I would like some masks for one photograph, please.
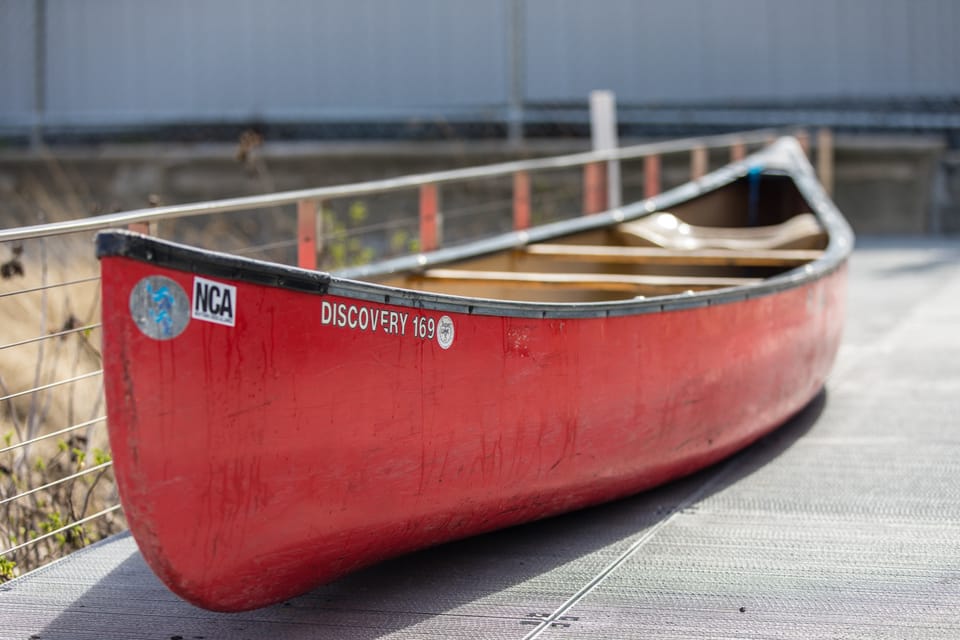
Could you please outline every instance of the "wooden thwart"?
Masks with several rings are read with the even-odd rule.
[[[640,289],[656,289],[661,293],[673,291],[699,290],[748,285],[760,282],[761,278],[671,276],[653,275],[586,273],[509,272],[455,269],[429,269],[419,276],[427,280],[444,280],[450,282],[495,284],[528,287],[571,288],[617,291],[634,291]]]
[[[822,251],[797,249],[777,250],[758,249],[747,251],[738,251],[727,249],[709,249],[681,250],[658,247],[546,244],[535,244],[526,247],[521,251],[525,254],[531,256],[555,258],[574,261],[610,263],[706,266],[753,266],[790,267],[810,262],[822,256]]]

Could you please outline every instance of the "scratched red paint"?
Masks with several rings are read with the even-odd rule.
[[[190,293],[194,275],[119,257],[102,259],[106,385],[111,443],[125,514],[146,561],[172,590],[196,605],[217,610],[244,610],[281,601],[360,567],[408,551],[621,497],[702,468],[755,440],[804,406],[823,384],[838,347],[842,327],[845,269],[801,287],[741,302],[627,317],[576,319],[511,318],[416,310],[236,282],[235,327],[192,319],[179,338],[155,341],[138,330],[129,313],[130,290],[146,275],[167,275]],[[321,323],[324,301],[408,314],[404,333],[353,329]],[[452,318],[456,338],[448,349],[411,334],[416,315]]]

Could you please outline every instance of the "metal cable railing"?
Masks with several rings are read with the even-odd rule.
[[[118,503],[74,522],[46,532],[31,538],[29,541],[21,543],[0,552],[0,557],[25,549],[55,536],[70,532],[83,525],[96,520],[117,511],[122,507]]]
[[[95,270],[88,232],[123,225],[184,241],[217,241],[224,224],[216,215],[268,208],[272,213],[254,235],[229,238],[236,254],[262,254],[307,268],[333,269],[399,253],[427,251],[446,243],[475,239],[478,235],[606,209],[606,163],[636,159],[619,186],[649,198],[660,190],[660,158],[667,154],[690,154],[689,175],[702,175],[708,163],[708,150],[728,149],[732,159],[744,158],[748,148],[773,140],[775,132],[766,130],[741,134],[706,137],[416,175],[346,185],[139,210],[0,231],[0,244],[17,242],[11,253],[24,262],[27,275],[4,276],[0,293],[0,547],[0,582],[124,528],[106,436],[98,316],[99,278],[71,265],[62,269],[58,283],[51,280],[44,241],[83,237],[72,245],[79,254],[65,256]],[[2,333],[3,323],[15,318],[22,325],[18,332]],[[438,189],[449,189],[453,197],[442,207]],[[272,214],[286,205],[296,205],[287,217]],[[396,195],[397,202],[362,199]],[[458,184],[467,182],[475,186],[458,193]],[[62,261],[68,250],[49,252]],[[40,243],[41,251],[31,252],[32,243]],[[476,181],[485,181],[484,190],[476,188]]]
[[[3,345],[0,345],[0,350],[8,349],[58,337],[63,337],[77,333],[84,333],[102,327],[101,323],[95,323],[87,325],[55,332],[46,335],[34,337]],[[1,401],[5,398],[0,398]]]
[[[451,183],[514,175],[518,172],[529,173],[556,169],[580,167],[591,164],[687,152],[693,150],[765,144],[779,133],[774,128],[750,132],[665,141],[607,150],[586,152],[555,157],[516,161],[478,167],[435,172],[336,186],[307,189],[189,204],[141,209],[56,223],[36,225],[0,231],[0,242],[44,237],[139,224],[153,223],[180,218],[291,205],[306,201],[327,201]]]
[[[15,495],[0,500],[0,506],[10,503],[14,501],[57,486],[98,471],[104,470],[112,466],[113,462],[109,461],[101,463],[39,486],[21,492]]]
[[[98,276],[74,277],[93,265],[93,255],[71,255],[75,249],[67,242],[51,251],[30,251],[30,239],[24,239],[17,249],[18,269],[0,281],[6,291],[0,292],[0,520],[0,581],[11,578],[125,527],[113,479],[103,411],[102,372],[99,353]]]
[[[107,416],[100,416],[100,417],[89,420],[41,435],[0,449],[0,454],[6,453],[47,439],[56,437],[70,433],[83,428],[89,427],[101,422],[105,422]]]
[[[90,276],[92,277],[83,278],[71,281],[29,288],[8,292],[4,292],[0,293],[0,298],[30,293],[40,292],[47,290],[81,284],[99,281],[99,276]]]
[[[0,402],[14,399],[44,391],[100,375],[103,373],[102,369],[90,372],[38,386],[22,391],[10,394],[0,397]]]

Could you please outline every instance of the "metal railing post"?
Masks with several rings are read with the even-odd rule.
[[[644,177],[644,198],[650,198],[659,194],[661,190],[661,160],[659,155],[645,156],[643,169]]]
[[[730,162],[738,162],[743,160],[746,156],[746,146],[742,141],[737,141],[730,145]]]
[[[583,210],[585,214],[593,214],[601,212],[607,209],[607,194],[606,165],[602,163],[590,163],[583,166]]]
[[[298,266],[305,269],[317,270],[317,235],[319,202],[315,200],[302,200],[297,203],[298,233]]]
[[[616,103],[614,93],[610,91],[593,91],[590,95],[590,110],[592,149],[598,151],[616,149],[619,145],[618,141]],[[605,200],[605,209],[619,207],[622,203],[622,191],[620,165],[619,160],[610,160],[606,163],[605,172],[607,194]]]
[[[691,179],[696,180],[702,178],[708,172],[708,153],[706,147],[702,145],[698,145],[691,149],[690,166]]]
[[[424,252],[431,251],[438,249],[442,241],[442,222],[439,210],[439,194],[437,184],[423,184],[420,188],[419,210],[420,230],[420,250]]]
[[[128,230],[146,235],[157,236],[157,221],[149,221],[147,222],[142,222],[132,223],[127,226]]]
[[[808,131],[804,129],[800,129],[794,134],[801,147],[805,155],[809,158],[810,156],[810,137]]]
[[[834,187],[834,152],[833,135],[831,129],[825,127],[819,129],[817,135],[817,173],[821,183],[828,195],[833,195]]]
[[[530,180],[528,172],[524,171],[519,171],[513,174],[513,228],[516,230],[522,230],[530,227],[531,223],[530,184]]]

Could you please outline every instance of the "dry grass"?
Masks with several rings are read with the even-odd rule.
[[[0,454],[0,549],[10,549],[28,543],[24,548],[0,556],[0,581],[9,579],[125,527],[120,511],[72,528],[68,525],[118,503],[109,457],[105,423],[102,378],[99,374],[74,382],[31,393],[27,391],[100,370],[99,281],[79,282],[99,275],[90,235],[29,240],[0,248],[0,262],[4,267],[0,281],[0,397],[0,449],[15,447]],[[51,180],[51,191],[41,189],[38,181],[32,182],[16,202],[21,213],[31,202],[44,213],[40,219],[61,219],[81,201],[62,175]],[[19,447],[14,446],[71,426],[87,424],[73,431]],[[21,223],[32,222],[5,210],[3,218]],[[67,197],[60,197],[56,185],[69,190]],[[66,526],[62,532],[43,537]]]

